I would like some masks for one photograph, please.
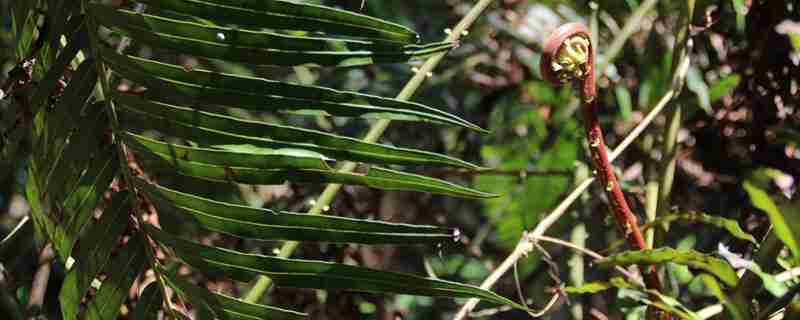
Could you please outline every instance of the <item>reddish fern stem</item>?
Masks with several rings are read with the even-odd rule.
[[[594,52],[590,39],[590,35],[585,26],[579,23],[570,23],[562,26],[555,30],[546,41],[540,65],[540,70],[543,77],[547,82],[558,86],[575,81],[579,81],[583,109],[586,137],[590,147],[591,159],[595,174],[598,178],[610,202],[610,207],[620,232],[625,238],[629,246],[638,250],[649,249],[639,228],[636,216],[632,213],[621,190],[608,158],[603,135],[596,112],[597,104],[597,91],[595,82],[594,61]],[[655,266],[641,266],[646,288],[661,291],[661,286]]]

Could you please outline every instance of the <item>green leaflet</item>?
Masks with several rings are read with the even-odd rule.
[[[31,95],[30,114],[34,115],[34,137],[43,129],[41,125],[43,120],[39,115],[42,108],[58,85],[58,81],[64,73],[64,70],[70,63],[80,50],[86,47],[86,30],[82,27],[82,16],[74,16],[64,32],[71,32],[67,46],[61,50],[60,54],[51,60],[49,56],[45,59],[46,53],[41,53],[34,69],[34,78],[39,83],[33,87],[35,91]],[[27,10],[35,8],[38,1],[26,1],[14,4],[14,13],[26,16],[24,21],[18,21],[12,14],[12,25],[16,25],[16,22],[22,22],[24,30],[18,30],[23,38],[17,38],[18,60],[24,59],[37,21]],[[28,136],[29,130],[13,130],[4,139],[2,153],[0,157],[0,165],[7,165],[16,158],[22,139]],[[55,54],[48,45],[40,50]],[[4,115],[11,114],[8,112],[20,112],[10,109],[5,111]],[[44,71],[48,64],[50,68]]]
[[[441,280],[430,279],[406,274],[380,271],[334,263],[289,259],[242,253],[222,248],[204,246],[184,240],[147,225],[146,231],[155,239],[174,249],[179,257],[195,267],[203,269],[207,273],[225,272],[228,277],[241,281],[248,281],[259,275],[267,276],[273,279],[278,285],[296,287],[326,289],[344,289],[365,292],[407,294],[415,295],[479,298],[490,302],[525,310],[525,307],[491,292],[472,286]]]
[[[646,305],[654,307],[667,312],[684,320],[701,320],[701,317],[685,306],[676,299],[661,293],[655,290],[641,288],[637,290],[629,289],[620,289],[619,297],[631,299]]]
[[[224,309],[229,318],[237,320],[281,320],[306,319],[308,315],[298,312],[274,307],[248,303],[238,299],[215,293],[212,297],[217,300]]]
[[[60,257],[66,259],[70,254],[76,238],[94,210],[98,201],[108,187],[117,172],[119,165],[116,148],[111,145],[100,145],[103,121],[105,113],[97,112],[98,117],[85,117],[76,125],[84,125],[75,133],[62,139],[51,139],[52,143],[61,145],[59,153],[55,153],[51,158],[44,157],[40,151],[34,151],[33,160],[29,163],[28,200],[36,199],[36,207],[33,216],[41,230],[47,230]]]
[[[330,169],[263,169],[248,167],[236,167],[223,164],[212,164],[200,162],[190,161],[175,157],[172,153],[162,153],[148,148],[138,143],[129,143],[128,146],[144,159],[150,160],[150,171],[166,170],[188,176],[212,181],[225,182],[232,182],[257,185],[282,184],[286,181],[301,183],[336,183],[367,186],[387,190],[403,190],[434,193],[471,198],[488,198],[496,195],[486,193],[434,178],[377,167],[371,167],[366,174],[341,172]]]
[[[454,237],[453,231],[441,227],[380,222],[329,216],[310,215],[286,212],[278,212],[266,209],[231,204],[207,199],[184,193],[136,179],[136,184],[162,213],[178,214],[198,222],[206,228],[240,237],[267,240],[280,240],[342,242],[374,244],[388,243],[403,244],[438,243],[453,241]]]
[[[15,3],[10,13],[12,32],[14,33],[16,46],[15,54],[17,62],[24,59],[33,40],[34,30],[36,29],[37,21],[35,11],[38,1],[32,1],[34,0]]]
[[[277,33],[245,30],[236,28],[210,26],[199,23],[134,12],[126,10],[116,10],[111,7],[102,5],[91,5],[88,11],[100,24],[123,32],[129,35],[135,40],[155,47],[168,48],[182,53],[259,65],[279,65],[284,66],[309,65],[345,67],[379,63],[397,63],[426,58],[434,54],[449,51],[453,44],[444,42],[421,45],[403,45],[395,43],[285,36]]]
[[[686,212],[676,212],[661,216],[658,217],[655,221],[649,222],[641,227],[643,231],[650,228],[664,224],[668,224],[680,220],[689,223],[693,223],[698,222],[718,227],[726,231],[733,236],[739,239],[748,241],[754,244],[758,244],[753,236],[743,231],[736,220],[721,217],[692,211],[688,211]]]
[[[93,108],[93,113],[75,121],[76,127],[72,134],[68,136],[69,144],[62,150],[61,154],[43,158],[48,160],[41,163],[44,168],[51,167],[50,172],[44,184],[46,189],[43,198],[56,203],[62,203],[74,189],[94,157],[103,158],[115,147],[104,143],[103,139],[108,123],[105,111],[99,108]]]
[[[433,122],[460,126],[479,131],[484,130],[458,117],[443,111],[417,103],[319,87],[284,83],[258,78],[240,76],[197,69],[188,71],[179,66],[131,56],[122,56],[107,48],[98,49],[103,60],[120,76],[145,85],[158,95],[146,94],[149,98],[161,100],[165,97],[190,105],[218,105],[262,111],[298,111],[319,113],[334,116]]]
[[[778,298],[787,294],[790,290],[785,283],[778,281],[774,275],[764,272],[761,268],[757,263],[749,263],[744,267],[749,271],[756,275],[761,281],[764,289],[770,293],[774,297]]]
[[[607,267],[620,265],[643,264],[653,264],[670,262],[703,270],[715,276],[728,286],[735,287],[738,281],[738,276],[729,264],[724,260],[692,250],[678,250],[665,247],[652,250],[628,251],[607,257],[596,262],[598,266]]]
[[[49,204],[43,203],[39,197],[40,191],[35,182],[37,178],[35,171],[32,166],[28,168],[28,180],[26,184],[26,197],[31,209],[30,215],[35,227],[37,234],[44,234],[48,239],[38,239],[44,241],[48,240],[51,241],[56,252],[62,259],[68,258],[75,240],[75,235],[66,232],[62,226],[61,217],[56,215],[50,210]]]
[[[106,152],[93,157],[89,162],[86,172],[81,177],[70,195],[65,199],[63,209],[69,219],[66,224],[68,232],[72,234],[78,234],[90,218],[99,200],[108,188],[112,181],[119,171],[118,150],[115,148],[108,148]]]
[[[797,211],[784,214],[770,198],[768,194],[750,181],[745,181],[743,187],[748,194],[753,205],[767,214],[773,226],[776,235],[787,247],[791,252],[796,264],[800,264],[800,217]]]
[[[738,86],[742,79],[741,75],[737,74],[730,74],[721,78],[714,83],[712,85],[709,91],[709,99],[712,104],[721,98],[728,95]]]
[[[162,142],[129,132],[119,134],[128,145],[136,144],[138,148],[145,148],[152,152],[160,154],[168,154],[173,158],[181,159],[186,161],[217,165],[225,165],[235,167],[244,167],[264,169],[299,169],[332,170],[325,162],[332,160],[314,152],[301,149],[269,149],[255,148],[246,152],[211,148],[198,148]]]
[[[147,256],[145,252],[145,243],[141,233],[137,233],[135,236],[131,237],[127,244],[104,270],[109,275],[102,283],[95,297],[88,303],[84,319],[89,320],[100,320],[115,319],[120,310],[120,307],[127,297],[129,289],[137,276],[144,270],[147,263]]]
[[[38,114],[36,122],[37,135],[33,155],[35,159],[48,159],[44,161],[40,161],[39,166],[40,177],[46,180],[40,181],[40,186],[45,186],[51,175],[51,165],[56,164],[70,141],[69,136],[77,129],[89,124],[84,122],[93,121],[91,116],[83,117],[76,115],[81,113],[86,102],[91,95],[97,80],[97,73],[94,62],[86,59],[75,72],[70,84],[65,88],[60,99],[51,112]]]
[[[700,320],[699,316],[681,304],[680,302],[673,298],[662,294],[657,291],[646,289],[637,285],[631,284],[624,279],[619,277],[613,277],[607,282],[591,282],[579,287],[568,287],[563,290],[571,294],[594,294],[611,289],[619,289],[619,295],[624,298],[628,298],[646,305],[655,307],[661,310],[667,311],[681,319],[688,320]]]
[[[575,287],[565,287],[564,292],[571,294],[594,294],[608,290],[612,288],[630,288],[633,286],[627,282],[623,279],[619,277],[614,277],[608,282],[588,282],[581,286]]]
[[[212,293],[189,282],[180,278],[172,272],[166,274],[170,286],[183,296],[195,306],[206,310],[202,312],[213,314],[218,318],[222,319],[237,320],[299,320],[308,318],[306,314],[284,309],[256,304],[249,303],[217,293]]]
[[[112,92],[111,97],[116,101],[122,125],[129,130],[158,130],[164,133],[207,144],[245,144],[267,148],[300,148],[317,152],[333,159],[389,164],[432,165],[445,165],[473,169],[478,167],[459,159],[435,153],[364,142],[358,139],[307,129],[242,119],[154,101],[148,101],[133,95]]]
[[[81,301],[95,276],[104,268],[110,258],[111,252],[117,246],[117,242],[128,224],[131,210],[129,195],[129,191],[120,191],[114,195],[99,222],[91,226],[86,234],[81,240],[81,244],[73,255],[76,261],[66,276],[59,294],[63,319],[76,319]]]
[[[400,25],[364,15],[324,6],[311,4],[276,0],[239,0],[235,1],[219,0],[140,0],[138,1],[155,7],[224,23],[236,25],[240,25],[254,29],[280,29],[304,31],[314,31],[345,36],[381,39],[398,42],[409,43],[418,41],[418,36],[414,31]]]
[[[85,16],[81,15],[75,15],[70,20],[67,29],[72,34],[66,34],[69,36],[67,44],[60,52],[51,68],[47,72],[42,80],[36,87],[35,91],[31,98],[31,106],[33,114],[37,114],[41,109],[52,93],[56,88],[57,82],[64,73],[65,69],[75,57],[80,50],[88,46],[87,31],[83,21]]]
[[[36,186],[36,181],[40,180],[35,169],[36,161],[31,161],[28,172],[29,178],[27,182],[26,191],[27,198],[31,205],[31,216],[39,230],[44,231],[53,243],[57,253],[65,261],[70,255],[77,236],[83,227],[90,218],[100,198],[106,190],[119,169],[119,163],[115,148],[110,148],[108,152],[93,157],[87,165],[87,169],[77,181],[76,185],[70,191],[63,202],[44,201],[41,197],[45,192]]]

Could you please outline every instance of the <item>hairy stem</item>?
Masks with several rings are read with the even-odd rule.
[[[594,48],[589,40],[591,36],[583,24],[571,23],[563,26],[554,31],[545,44],[540,67],[543,78],[552,84],[557,85],[567,84],[571,82],[576,83],[581,95],[586,137],[589,147],[591,160],[595,176],[600,180],[601,186],[607,196],[610,208],[620,232],[630,247],[637,250],[649,249],[639,229],[636,217],[631,211],[625,199],[611,165],[597,115],[597,90],[595,80],[595,65]],[[643,266],[643,272],[646,288],[661,291],[661,285],[654,266]]]
[[[639,250],[647,250],[648,246],[639,228],[637,219],[628,205],[615,175],[607,153],[603,135],[596,112],[597,105],[596,100],[596,85],[594,79],[594,72],[590,72],[584,77],[582,86],[583,112],[586,135],[589,146],[592,164],[601,186],[607,195],[610,207],[620,232],[631,248]],[[643,276],[647,288],[659,291],[662,289],[655,266],[642,266]]]
[[[400,100],[409,100],[426,79],[428,73],[433,71],[440,61],[445,57],[447,53],[439,53],[427,59],[420,69],[407,83],[396,98]],[[446,41],[458,41],[461,36],[494,0],[479,0],[471,9],[458,23],[447,37]],[[312,215],[318,215],[323,213],[323,209],[331,203],[340,189],[341,184],[329,184],[323,191],[307,214]],[[271,278],[260,276],[245,296],[244,300],[252,303],[258,301],[266,292],[272,284]],[[363,141],[373,143],[381,137],[391,122],[390,120],[379,120],[371,126]],[[278,255],[280,257],[287,258],[291,256],[299,245],[297,241],[288,241],[283,244]],[[338,171],[343,172],[351,172],[357,167],[356,163],[346,161]]]
[[[615,218],[618,228],[631,248],[641,250],[649,249],[639,228],[636,216],[631,211],[625,199],[608,158],[602,133],[595,110],[597,103],[593,100],[584,105],[584,117],[586,133],[590,146],[591,159],[598,178],[603,189],[608,197],[610,208]],[[648,289],[661,290],[661,285],[654,266],[644,266],[643,273],[645,284]]]

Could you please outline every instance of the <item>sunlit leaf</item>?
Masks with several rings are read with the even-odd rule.
[[[792,254],[796,264],[800,264],[800,216],[788,213],[784,214],[779,210],[777,206],[766,192],[758,187],[753,183],[749,181],[745,181],[743,187],[748,194],[753,205],[757,208],[765,212],[773,226],[773,231],[781,241],[785,244]]]
[[[449,195],[474,198],[488,198],[496,195],[486,193],[434,178],[377,167],[371,167],[366,174],[341,172],[331,169],[263,169],[248,167],[235,167],[224,164],[213,164],[201,162],[189,161],[176,157],[172,154],[156,152],[138,144],[128,144],[131,149],[136,150],[143,160],[149,160],[149,170],[156,172],[165,170],[200,179],[219,182],[235,182],[244,184],[261,185],[281,184],[287,181],[302,183],[336,183],[356,185],[361,185],[388,190],[405,190]]]
[[[308,31],[316,31],[347,36],[383,39],[392,41],[407,42],[414,42],[418,41],[418,35],[413,31],[400,25],[352,12],[313,4],[278,0],[241,0],[234,2],[223,0],[138,0],[155,7],[213,20],[226,24],[239,25],[256,29],[282,29]]]
[[[337,66],[342,67],[381,63],[397,63],[426,58],[434,54],[449,51],[453,44],[443,42],[424,45],[403,45],[398,43],[288,36],[272,32],[254,31],[236,28],[211,26],[195,22],[124,10],[116,10],[111,7],[99,4],[90,6],[88,10],[100,24],[128,34],[135,40],[152,46],[171,49],[181,53],[252,64],[289,66],[302,65]]]
[[[427,121],[461,126],[479,131],[483,129],[456,116],[437,109],[416,103],[351,92],[335,90],[329,88],[283,83],[266,79],[227,74],[198,69],[188,71],[179,66],[136,57],[119,55],[109,49],[99,49],[103,60],[120,76],[148,86],[148,91],[145,96],[152,99],[162,99],[167,96],[172,100],[178,100],[188,105],[217,105],[262,111],[299,111],[335,116],[420,121]]]
[[[712,84],[709,93],[709,98],[712,104],[718,100],[730,94],[736,86],[738,86],[741,80],[741,76],[737,74],[730,74],[718,80]]]
[[[743,240],[756,244],[758,243],[753,236],[743,231],[736,220],[726,218],[693,211],[688,211],[686,212],[675,212],[660,216],[657,219],[642,226],[642,231],[656,226],[669,224],[676,221],[683,221],[690,224],[699,223],[715,226],[724,230],[734,237]]]
[[[81,49],[85,48],[88,44],[88,37],[83,15],[76,15],[71,18],[67,27],[70,32],[68,35],[67,45],[61,50],[52,66],[47,72],[42,80],[37,85],[31,100],[31,106],[33,114],[37,114],[49,99],[50,95],[56,88],[60,79],[63,76],[65,68],[71,63]]]
[[[706,271],[714,275],[730,287],[734,287],[738,281],[738,276],[728,263],[721,259],[692,250],[678,250],[665,247],[660,249],[646,250],[628,251],[601,259],[596,262],[597,266],[607,267],[612,266],[638,264],[654,264],[670,262]]]
[[[137,179],[137,185],[158,208],[160,212],[180,215],[197,222],[206,228],[244,238],[268,240],[285,240],[364,243],[372,244],[387,243],[406,244],[429,243],[446,243],[454,240],[454,232],[448,229],[432,226],[391,223],[354,219],[332,216],[320,216],[276,211],[215,201],[155,185]]]
[[[205,289],[199,287],[179,277],[173,273],[166,273],[170,286],[189,301],[197,308],[207,309],[202,312],[214,314],[218,319],[235,320],[296,320],[307,319],[307,315],[299,312],[263,305],[249,303],[217,293],[213,293]]]
[[[167,154],[171,157],[187,161],[216,165],[225,165],[233,167],[244,167],[266,169],[301,169],[332,170],[326,162],[331,160],[320,154],[301,149],[279,149],[247,148],[250,150],[244,150],[245,146],[239,146],[238,150],[215,148],[200,148],[162,142],[132,133],[127,132],[122,135],[127,144],[136,144],[138,148],[145,148],[154,153]]]
[[[246,254],[222,248],[204,246],[187,241],[151,227],[146,227],[147,232],[157,240],[171,247],[188,263],[209,273],[222,272],[227,276],[240,281],[248,281],[259,275],[270,277],[280,286],[326,289],[343,289],[364,292],[409,294],[414,295],[478,298],[494,303],[525,309],[523,306],[491,292],[475,287],[448,281],[425,278],[412,275],[368,269],[341,264],[317,261],[287,259],[253,254]]]
[[[113,92],[112,96],[120,110],[121,125],[130,130],[157,130],[167,134],[184,138],[205,145],[234,144],[244,144],[267,148],[290,148],[311,150],[337,160],[348,160],[378,163],[424,165],[439,165],[454,166],[473,169],[478,167],[459,159],[435,153],[364,142],[358,139],[307,129],[238,118],[154,101],[148,101],[134,95]]]
[[[128,225],[131,210],[129,192],[122,191],[115,194],[100,220],[90,227],[74,255],[75,262],[65,278],[59,294],[63,319],[76,319],[81,301],[96,275],[105,267],[110,258],[113,249],[117,248],[117,240]]]
[[[690,320],[698,320],[701,318],[684,306],[677,300],[653,290],[649,290],[631,283],[620,277],[613,277],[607,282],[591,282],[579,287],[568,287],[564,289],[565,292],[573,294],[596,294],[611,289],[618,289],[620,297],[631,299],[649,306],[652,306],[676,316],[681,319]]]

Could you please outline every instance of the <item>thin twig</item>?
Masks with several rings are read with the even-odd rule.
[[[537,241],[541,241],[548,242],[560,245],[574,250],[584,254],[591,257],[596,260],[599,260],[605,258],[604,256],[596,252],[591,250],[560,239],[542,235],[537,237],[532,240]],[[615,269],[622,274],[632,282],[638,284],[643,285],[640,278],[634,274],[623,268],[619,266],[616,266]]]
[[[502,265],[497,269],[506,268],[514,268],[517,261],[522,258],[532,251],[534,242],[542,241],[556,244],[570,248],[591,257],[596,260],[602,259],[605,257],[592,250],[578,246],[563,240],[542,235],[526,234],[518,244],[511,256],[516,257],[516,260],[507,259],[502,263],[511,265],[506,267]],[[477,317],[488,316],[505,311],[510,310],[510,308],[503,308],[484,310],[473,313],[471,309],[462,308],[459,312],[466,312],[471,317]],[[643,284],[641,278],[621,267],[618,266],[614,268],[631,281],[638,284]],[[502,274],[500,273],[493,273],[490,277],[494,276],[498,278],[493,280],[496,282]],[[457,314],[455,319],[461,319],[467,314],[461,315]]]
[[[523,236],[509,256],[484,280],[480,287],[483,289],[488,290],[509,270],[522,258],[527,256],[532,251],[534,247],[532,239],[527,232],[524,232]],[[476,298],[472,298],[460,309],[453,319],[458,320],[464,319],[474,308],[480,300]]]
[[[488,317],[493,316],[500,313],[509,311],[514,310],[513,307],[509,306],[499,306],[501,307],[493,308],[489,308],[474,312],[472,312],[468,315],[473,318],[486,317]]]
[[[41,250],[39,255],[37,272],[35,272],[27,305],[26,310],[29,319],[35,319],[41,311],[44,301],[44,299],[50,276],[52,263],[55,258],[55,253],[53,249],[52,243],[47,243]]]
[[[534,318],[539,318],[551,310],[559,300],[562,295],[559,290],[562,286],[562,282],[558,275],[558,266],[553,260],[550,254],[543,248],[537,244],[535,246],[542,254],[542,259],[548,266],[548,273],[555,282],[555,292],[551,297],[547,304],[541,309],[539,311],[527,310],[527,313]],[[527,303],[520,283],[517,264],[514,264],[513,269],[513,273],[514,281],[520,302],[523,301]]]

